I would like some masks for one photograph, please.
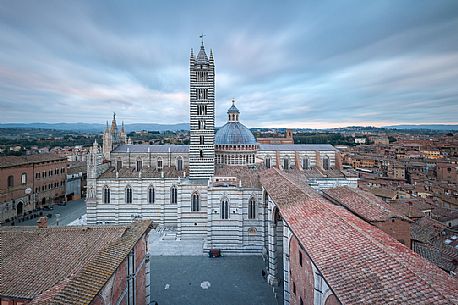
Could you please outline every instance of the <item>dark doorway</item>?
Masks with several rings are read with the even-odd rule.
[[[19,201],[16,208],[17,214],[17,216],[22,216],[23,212],[23,202],[21,201]]]

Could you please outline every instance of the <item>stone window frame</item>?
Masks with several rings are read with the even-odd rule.
[[[133,202],[133,190],[131,186],[129,185],[127,185],[125,189],[125,203],[130,204],[134,203]]]
[[[221,211],[220,212],[220,216],[221,220],[227,220],[231,217],[229,217],[230,213],[229,212],[230,208],[229,201],[227,197],[225,197],[221,199],[220,203],[220,207]]]
[[[177,204],[178,202],[178,190],[176,185],[172,185],[170,188],[170,204]]]
[[[256,200],[255,196],[251,196],[248,202],[248,219],[256,219],[257,213]]]
[[[191,196],[191,212],[199,212],[200,210],[200,196],[198,192],[199,191],[194,191]]]
[[[111,191],[109,186],[107,185],[106,184],[103,188],[102,195],[102,202],[105,204],[109,204],[111,201]]]
[[[148,196],[147,200],[149,204],[154,204],[155,202],[155,189],[153,185],[149,185],[148,189],[147,198]]]
[[[176,158],[176,169],[179,171],[183,171],[184,167],[184,160],[182,156],[181,155]],[[181,161],[181,165],[180,167],[180,163]]]

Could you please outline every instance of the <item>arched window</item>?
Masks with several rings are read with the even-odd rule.
[[[323,169],[325,170],[329,170],[330,166],[330,163],[329,156],[325,155],[327,156],[324,156],[323,161]]]
[[[27,175],[26,173],[22,173],[21,176],[21,184],[26,184],[27,182]]]
[[[177,169],[178,171],[182,171],[183,169],[183,159],[180,155],[177,159]]]
[[[163,162],[161,157],[160,156],[157,160],[157,169],[161,171],[162,171],[163,167]]]
[[[153,186],[149,186],[148,191],[148,203],[150,204],[154,204],[155,202],[155,190]]]
[[[263,198],[264,202],[264,206],[265,204],[267,207],[268,203],[269,200],[267,191],[264,191]]]
[[[310,162],[308,157],[304,157],[302,160],[302,167],[305,171],[306,170],[310,168]]]
[[[126,198],[125,202],[129,204],[132,203],[132,188],[129,186],[127,186],[125,190],[125,200]]]
[[[170,203],[173,204],[177,204],[177,187],[173,185],[170,190]]]
[[[191,211],[196,212],[196,211],[200,211],[200,198],[198,193],[196,192],[192,194],[192,202]]]
[[[103,189],[103,203],[110,203],[110,188],[107,186],[106,185]]]
[[[205,137],[201,135],[200,138],[200,145],[204,145],[205,141]]]
[[[254,197],[251,197],[249,201],[248,208],[248,218],[251,219],[255,219],[256,217],[256,201]]]
[[[119,171],[120,171],[120,170],[122,167],[122,160],[118,159],[116,163],[116,170]]]
[[[140,159],[138,159],[136,163],[136,171],[141,171],[142,169],[142,160]]]
[[[271,168],[271,157],[269,156],[267,156],[264,161],[265,161],[265,165],[267,168]]]
[[[221,219],[228,219],[229,217],[229,204],[227,199],[223,199],[221,202]]]
[[[287,156],[285,156],[283,160],[283,169],[289,169],[289,157]]]
[[[14,185],[14,178],[11,174],[7,179],[8,187],[13,187]]]

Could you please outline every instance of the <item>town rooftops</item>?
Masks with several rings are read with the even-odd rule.
[[[123,144],[115,148],[112,152],[115,153],[149,153],[147,152],[156,153],[189,153],[189,145],[169,145],[171,144],[163,145],[158,145],[136,144],[132,145],[128,144]]]
[[[402,218],[406,220],[408,219],[400,214],[388,204],[374,195],[355,188],[350,188],[346,186],[323,190],[323,192],[327,198],[336,203],[345,207],[353,213],[358,216],[369,222],[381,222],[390,220],[392,218]]]
[[[69,227],[60,227],[40,229],[30,227],[18,227],[0,228],[0,239],[2,243],[2,251],[0,251],[1,273],[0,295],[7,298],[33,300],[30,304],[89,304],[116,270],[140,238],[147,233],[152,225],[150,220],[135,222],[127,226]]]
[[[34,164],[46,162],[57,161],[62,161],[68,159],[64,156],[62,156],[55,154],[35,154],[37,155],[21,156],[4,156],[0,157],[0,168],[3,168],[23,165],[30,164]]]
[[[458,281],[382,231],[341,207],[333,204],[314,191],[298,178],[293,179],[287,174],[276,169],[261,172],[261,183],[277,206],[283,219],[312,260],[342,304],[458,304]]]

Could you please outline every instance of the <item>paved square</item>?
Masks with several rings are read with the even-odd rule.
[[[160,305],[241,305],[274,305],[281,304],[282,297],[277,301],[271,288],[263,278],[261,273],[264,263],[260,256],[234,256],[215,258],[209,258],[205,256],[151,256],[151,300],[156,302]]]

